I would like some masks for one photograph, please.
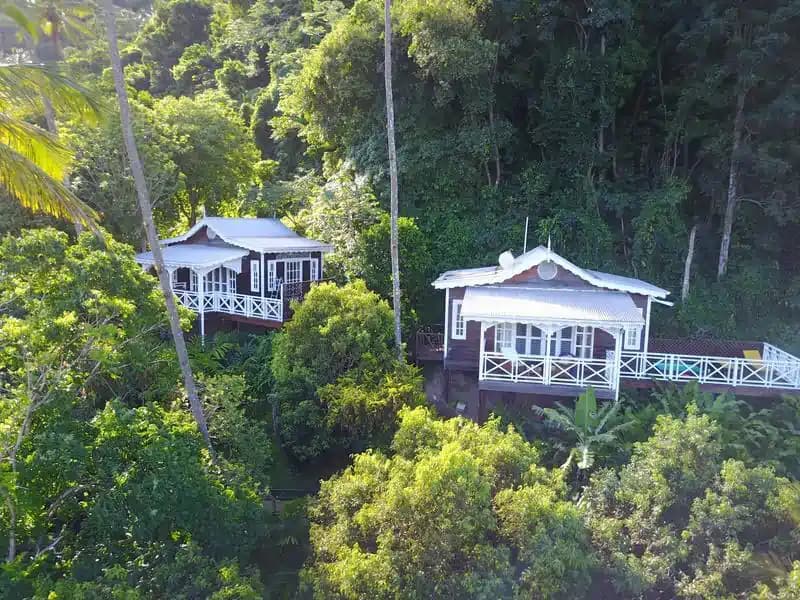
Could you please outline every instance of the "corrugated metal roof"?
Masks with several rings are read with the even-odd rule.
[[[179,244],[162,248],[165,265],[168,269],[186,267],[198,270],[212,269],[224,265],[239,272],[241,268],[241,259],[249,254],[248,250],[231,246],[200,244]],[[143,265],[148,266],[153,264],[153,258],[152,251],[136,254],[135,260]]]
[[[584,269],[576,265],[544,246],[538,247],[514,259],[511,268],[503,268],[499,266],[447,271],[441,275],[433,282],[433,286],[438,289],[483,285],[499,284],[544,262],[549,261],[596,287],[664,298],[668,295],[669,291],[638,279]]]
[[[618,324],[645,325],[642,311],[626,293],[600,290],[566,289],[544,289],[519,286],[488,286],[484,287],[467,287],[461,310],[465,319],[470,320],[526,322],[560,322],[596,324]]]
[[[300,236],[285,225],[280,220],[271,218],[244,218],[204,217],[182,235],[163,240],[162,245],[168,246],[185,241],[206,226],[222,240],[230,244],[258,252],[276,252],[285,251],[289,252],[312,251],[328,252],[332,251],[332,245]]]

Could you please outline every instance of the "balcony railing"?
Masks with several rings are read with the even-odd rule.
[[[283,300],[279,298],[273,298],[230,293],[217,291],[208,291],[203,294],[203,312],[218,312],[257,319],[279,321],[283,321]],[[187,308],[196,312],[200,312],[200,296],[199,292],[182,289],[175,289],[174,292],[179,302]]]
[[[611,358],[604,359],[569,357],[560,357],[497,352],[484,352],[481,356],[479,378],[482,380],[549,385],[563,385],[581,387],[592,387],[600,389],[614,389],[618,380],[615,376],[615,365]]]
[[[681,382],[696,381],[702,384],[719,384],[732,387],[746,386],[773,389],[800,390],[800,359],[765,343],[764,356],[762,360],[734,357],[704,356],[673,354],[633,352],[621,352],[620,377],[624,379],[652,380]]]

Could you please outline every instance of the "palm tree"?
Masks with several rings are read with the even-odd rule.
[[[569,450],[567,458],[561,469],[570,470],[574,462],[580,473],[585,472],[593,467],[596,447],[615,443],[620,431],[633,424],[633,421],[624,422],[608,427],[620,407],[620,401],[609,402],[598,410],[596,397],[593,389],[589,388],[577,400],[573,409],[557,403],[555,408],[536,408],[537,412],[544,415],[550,425],[566,432],[574,438],[574,444]]]
[[[398,246],[398,178],[395,136],[394,109],[392,79],[392,51],[391,0],[385,0],[384,5],[385,34],[384,45],[384,69],[388,146],[390,181],[390,247],[392,270],[395,340],[399,360],[403,357],[401,323],[399,251]]]
[[[63,40],[89,35],[89,31],[81,20],[92,14],[92,10],[83,2],[79,0],[23,0],[21,5],[25,7],[25,15],[28,21],[38,26],[50,46],[48,55],[43,57],[39,43],[38,35],[31,36],[35,47],[35,54],[39,62],[60,63],[63,58]],[[43,95],[44,111],[48,130],[55,135],[58,134],[54,107],[48,97]]]
[[[56,109],[88,119],[95,119],[100,113],[100,108],[89,92],[54,69],[38,65],[0,65],[0,186],[23,206],[30,209],[73,221],[97,231],[97,214],[77,198],[63,183],[71,158],[71,152],[51,134],[17,116],[21,110],[41,111],[43,94],[48,97]]]
[[[115,15],[112,0],[104,0],[104,10],[113,77],[119,105],[123,139],[134,181],[146,236],[154,258],[155,268],[166,304],[169,322],[184,383],[191,410],[213,460],[215,455],[211,441],[206,420],[198,394],[178,313],[168,274],[164,266],[163,257],[154,222],[152,208],[143,168],[134,135],[130,108],[118,46]]]

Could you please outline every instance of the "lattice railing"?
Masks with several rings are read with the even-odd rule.
[[[518,383],[529,383],[547,385],[566,385],[580,387],[592,386],[596,388],[615,389],[614,365],[613,360],[572,357],[558,357],[534,355],[505,354],[501,352],[485,352],[481,354],[480,379],[485,380],[504,381]]]
[[[762,360],[736,357],[701,356],[659,353],[623,352],[621,356],[620,377],[626,379],[638,379],[683,382],[696,381],[702,384],[720,384],[733,387],[746,386],[775,389],[800,389],[800,359],[782,351],[774,352],[766,351]]]
[[[259,319],[281,321],[283,320],[283,301],[279,298],[272,298],[222,292],[211,291],[203,293],[203,307],[205,312],[218,312]],[[197,291],[179,290],[175,289],[174,292],[179,302],[184,306],[196,312],[200,312],[200,295]]]

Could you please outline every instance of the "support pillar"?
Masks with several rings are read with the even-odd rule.
[[[260,251],[260,268],[259,279],[260,295],[262,299],[262,304],[265,296],[266,279],[264,253]]]
[[[615,340],[614,361],[612,369],[613,369],[612,376],[610,379],[615,391],[615,401],[619,401],[620,364],[621,365],[622,338],[624,334],[624,328],[618,328],[614,336]]]
[[[550,385],[552,373],[551,341],[554,332],[551,327],[548,327],[542,331],[545,335],[545,345],[543,371],[543,381],[544,385]]]
[[[450,303],[450,299],[449,288],[446,288],[445,299],[444,331],[443,359],[443,363],[446,363],[447,359],[448,351],[448,341],[450,334],[449,325]]]
[[[198,304],[200,319],[200,326],[201,344],[204,345],[205,339],[205,280],[206,272],[198,272]]]
[[[487,325],[482,320],[480,323],[480,340],[479,367],[479,380],[482,380],[484,375],[484,365],[485,343],[485,333]]]

